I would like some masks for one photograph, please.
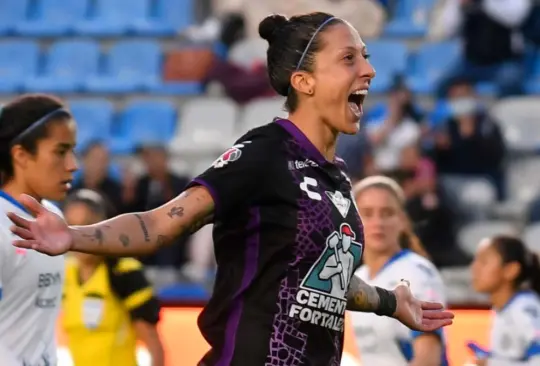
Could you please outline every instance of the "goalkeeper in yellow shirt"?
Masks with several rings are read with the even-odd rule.
[[[164,366],[163,349],[156,326],[159,320],[159,304],[145,276],[140,262],[131,258],[109,258],[79,253],[75,253],[66,263],[65,285],[63,296],[63,308],[62,325],[68,339],[68,346],[75,366],[137,366],[136,346],[138,339],[144,343],[152,359],[152,366]],[[110,216],[107,202],[96,192],[84,189],[72,193],[67,199],[64,206],[65,220],[71,225],[86,225],[101,221]]]

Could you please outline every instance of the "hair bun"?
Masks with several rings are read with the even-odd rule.
[[[276,34],[277,30],[285,26],[289,21],[285,16],[277,14],[272,14],[263,19],[260,23],[258,30],[260,37],[266,40],[271,43]]]

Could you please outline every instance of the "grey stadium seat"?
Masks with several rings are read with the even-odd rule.
[[[511,98],[505,99],[499,102],[491,109],[490,114],[500,122],[506,140],[510,149],[517,151],[534,151],[540,147],[540,98],[536,97],[521,97],[517,98]]]
[[[287,113],[283,107],[285,99],[280,97],[276,98],[267,98],[254,100],[245,106],[239,127],[238,128],[238,132],[242,134],[252,129],[271,122],[276,117],[286,117]]]
[[[523,238],[528,247],[531,250],[537,253],[540,253],[540,223],[537,223],[526,227],[523,236]]]
[[[238,109],[234,102],[225,98],[198,98],[187,102],[181,111],[180,121],[178,131],[176,135],[170,144],[170,151],[175,154],[204,156],[209,155],[213,156],[222,152],[234,142],[235,134],[235,127]]]
[[[458,243],[464,251],[472,255],[476,252],[476,248],[481,240],[487,237],[503,234],[510,235],[516,235],[519,233],[517,227],[513,223],[506,221],[484,221],[469,224],[463,227],[458,234]]]

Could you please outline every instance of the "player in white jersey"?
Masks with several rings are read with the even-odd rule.
[[[6,213],[14,211],[26,217],[31,217],[27,210],[15,199],[23,193],[33,196],[49,208],[60,214],[60,210],[46,200],[59,201],[65,197],[76,169],[76,161],[73,151],[75,144],[75,125],[69,113],[59,99],[46,95],[24,95],[1,107],[0,112],[0,210]],[[34,251],[17,248],[12,245],[14,237],[9,228],[13,225],[5,215],[0,215],[0,366],[56,366],[55,327],[61,301],[64,270],[64,256],[53,257]]]
[[[395,288],[403,278],[409,282],[413,293],[419,299],[445,303],[444,288],[440,275],[434,265],[428,260],[419,240],[411,231],[409,221],[403,208],[404,195],[398,184],[390,178],[381,176],[372,176],[361,181],[352,189],[364,227],[365,243],[363,257],[364,263],[354,274],[369,284],[385,288]],[[413,331],[393,319],[380,317],[374,314],[354,312],[351,316],[362,364],[368,366],[403,366],[407,365],[430,366],[438,366],[447,365],[445,339],[442,331],[434,333],[424,333]]]
[[[489,295],[494,311],[494,316],[491,328],[489,350],[471,342],[467,345],[476,355],[476,366],[540,366],[540,267],[537,255],[529,251],[526,246],[520,239],[506,236],[497,236],[492,238],[484,239],[480,244],[471,268],[473,285],[476,291]]]

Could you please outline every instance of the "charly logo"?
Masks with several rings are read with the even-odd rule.
[[[332,233],[326,240],[326,248],[308,272],[302,282],[296,296],[296,303],[291,306],[289,313],[290,317],[298,318],[303,321],[318,325],[338,331],[343,331],[344,316],[346,308],[346,295],[351,277],[361,258],[362,252],[362,244],[355,241],[356,235],[349,225],[344,222],[339,230]]]

